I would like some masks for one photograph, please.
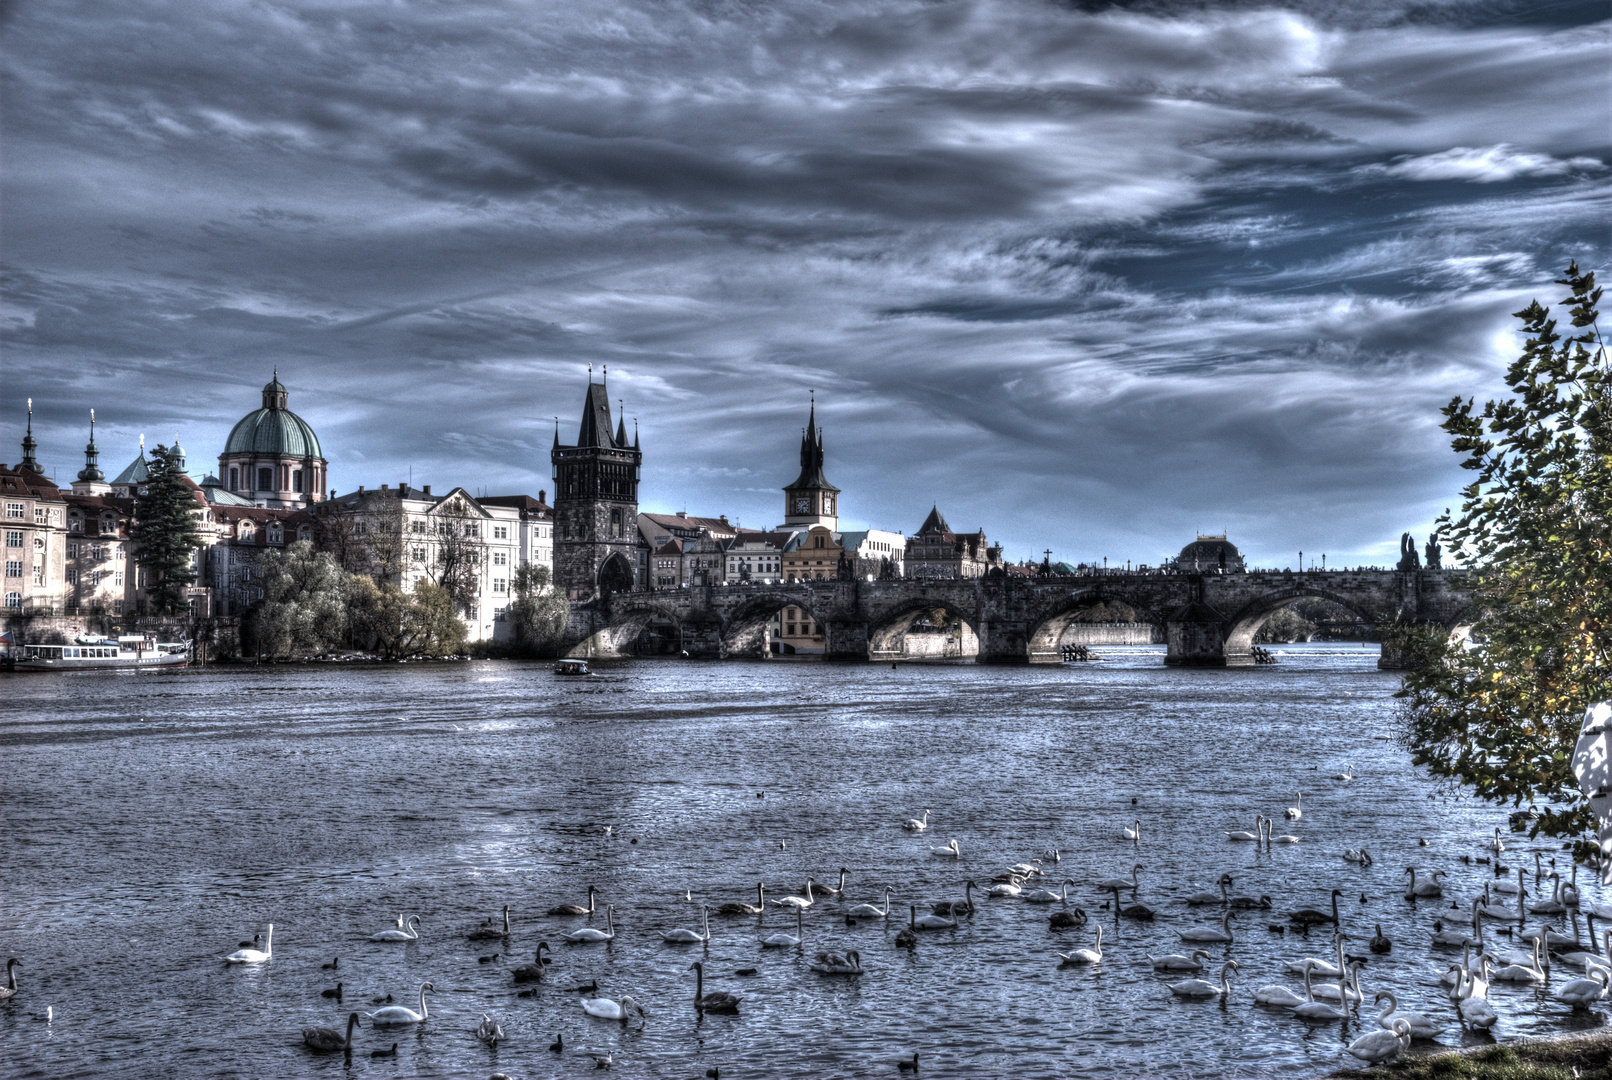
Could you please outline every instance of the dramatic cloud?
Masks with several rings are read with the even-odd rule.
[[[546,488],[553,419],[573,433],[589,362],[603,368],[646,444],[643,504],[776,524],[811,387],[848,521],[911,531],[935,501],[957,527],[984,527],[1019,559],[1050,545],[1059,557],[1154,561],[1203,530],[1227,529],[1257,560],[1290,563],[1300,548],[1341,562],[1390,560],[1404,528],[1422,531],[1462,482],[1436,420],[1450,396],[1493,393],[1514,344],[1510,316],[1570,260],[1606,265],[1608,26],[1599,5],[1498,3],[1103,4],[985,1],[307,3],[62,2],[8,7],[4,110],[4,439],[15,448],[30,395],[46,462],[63,481],[78,470],[87,409],[97,406],[105,461],[121,468],[139,436],[181,439],[202,469],[275,368],[322,439],[338,487],[406,480],[503,492]]]

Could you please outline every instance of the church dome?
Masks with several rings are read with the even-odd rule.
[[[1244,561],[1236,545],[1229,541],[1225,535],[1204,535],[1200,534],[1195,541],[1185,546],[1177,557],[1176,562],[1177,569],[1185,571],[1213,571],[1223,568],[1230,573],[1244,570]]]
[[[239,454],[323,458],[317,435],[304,420],[286,407],[287,390],[276,378],[263,388],[263,407],[246,415],[232,428],[224,451],[225,455]]]

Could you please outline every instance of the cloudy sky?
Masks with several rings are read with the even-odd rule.
[[[847,523],[913,531],[934,502],[958,529],[985,528],[1012,556],[1155,561],[1202,531],[1225,531],[1260,563],[1393,561],[1402,529],[1422,533],[1463,481],[1437,415],[1452,395],[1491,394],[1516,347],[1510,316],[1573,259],[1604,270],[1609,250],[1608,5],[1567,0],[1315,0],[1296,4],[865,0],[283,3],[272,0],[22,0],[4,5],[2,457],[16,461],[26,397],[34,397],[42,461],[64,483],[80,468],[88,409],[97,408],[104,465],[122,468],[140,437],[182,443],[204,469],[275,368],[323,442],[336,487],[413,481],[499,493],[547,488],[554,415],[573,439],[591,361],[639,424],[645,448],[643,507],[777,523],[812,388]]]

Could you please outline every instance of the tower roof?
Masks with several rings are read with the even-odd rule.
[[[243,454],[323,458],[320,443],[312,428],[299,416],[287,408],[287,390],[276,377],[263,389],[263,406],[242,418],[233,428],[227,440],[224,455]]]
[[[917,535],[938,533],[951,534],[953,531],[938,510],[938,506],[932,505],[931,511],[917,531]]]
[[[608,400],[608,393],[606,384],[591,382],[591,373],[576,445],[580,447],[593,447],[616,448],[620,445],[612,435],[611,412]]]
[[[786,490],[821,490],[836,493],[841,491],[826,479],[823,469],[825,455],[821,430],[815,425],[815,399],[813,398],[807,427],[803,433],[800,455],[802,471],[794,482],[786,486]]]

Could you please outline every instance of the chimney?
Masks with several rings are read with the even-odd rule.
[[[676,516],[680,518],[686,518],[687,516],[686,510],[681,510],[677,512]]]
[[[400,482],[398,485],[398,491],[400,496],[406,496],[408,491],[408,486],[407,482]]]
[[[389,490],[388,485],[383,483],[380,487],[380,491],[385,491]]]
[[[546,490],[540,488],[538,499],[538,503],[546,503]]]
[[[719,520],[725,525],[729,524],[728,520],[725,514],[719,516]]]
[[[359,485],[357,489],[357,493],[361,495],[365,493],[365,489],[363,485]]]
[[[431,485],[424,485],[422,490],[425,496],[430,497],[431,495]]]

